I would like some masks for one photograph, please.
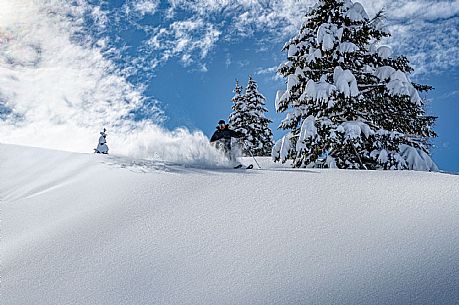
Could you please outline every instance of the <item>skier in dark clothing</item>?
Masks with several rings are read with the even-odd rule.
[[[216,143],[217,148],[223,150],[228,157],[232,161],[236,161],[234,156],[231,152],[231,138],[241,138],[242,134],[233,130],[229,129],[229,127],[224,120],[220,120],[218,123],[217,129],[212,136],[210,140],[211,143]]]
[[[220,120],[218,123],[217,129],[212,136],[210,140],[211,143],[217,141],[221,139],[229,140],[232,138],[239,138],[243,135],[241,133],[231,130],[224,120]]]

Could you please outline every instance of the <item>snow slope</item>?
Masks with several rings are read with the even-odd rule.
[[[89,154],[77,154],[0,144],[1,254],[2,305],[127,304],[444,304],[459,304],[459,176],[420,172],[373,172],[326,170],[294,170],[270,165],[269,160],[262,160],[265,170],[241,171],[222,169],[195,169],[155,162]]]

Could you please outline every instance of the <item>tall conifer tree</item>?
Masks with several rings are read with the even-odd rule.
[[[394,57],[389,47],[380,44],[381,40],[390,35],[384,25],[384,15],[380,13],[370,19],[362,5],[350,0],[320,0],[310,11],[305,22],[297,35],[284,45],[284,49],[287,53],[287,61],[279,67],[278,73],[286,79],[287,87],[285,91],[276,93],[276,111],[288,113],[279,127],[290,132],[274,145],[272,153],[274,160],[285,161],[292,158],[295,167],[314,167],[318,166],[363,169],[408,169],[437,170],[429,155],[429,139],[437,135],[431,128],[436,118],[425,115],[424,101],[418,92],[430,90],[429,86],[416,84],[410,80],[410,74],[413,70],[405,56]]]
[[[243,139],[245,144],[242,149],[244,154],[248,155],[251,153],[256,156],[267,156],[271,153],[273,142],[272,132],[269,127],[270,119],[266,118],[265,113],[268,111],[265,106],[265,98],[258,90],[257,82],[250,76],[248,82],[244,95],[241,95],[242,89],[236,81],[235,95],[232,100],[233,102],[233,113],[230,114],[229,119],[229,124],[231,128],[243,134]]]

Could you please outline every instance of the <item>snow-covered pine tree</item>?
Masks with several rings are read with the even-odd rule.
[[[106,136],[107,136],[105,127],[104,129],[100,134],[98,145],[96,149],[94,149],[94,152],[97,153],[108,154],[109,149],[107,145]]]
[[[429,155],[429,139],[437,135],[431,128],[436,118],[425,115],[424,102],[418,92],[427,91],[432,87],[413,83],[408,76],[413,70],[405,56],[393,57],[389,47],[381,45],[381,40],[390,35],[384,26],[384,15],[380,13],[370,19],[362,5],[350,0],[320,0],[308,13],[299,33],[282,48],[288,53],[286,62],[279,67],[278,73],[286,79],[287,91],[278,92],[276,98],[276,111],[288,113],[279,127],[290,131],[273,146],[272,156],[275,161],[293,159],[294,167],[329,167],[367,169],[401,169],[438,170]]]
[[[248,82],[244,95],[241,95],[242,89],[236,81],[235,95],[232,100],[234,104],[232,108],[233,110],[229,117],[229,122],[230,128],[243,134],[243,139],[247,145],[241,149],[245,155],[249,155],[249,151],[256,156],[268,156],[271,152],[273,144],[273,135],[268,123],[273,122],[264,115],[268,111],[265,107],[265,98],[258,90],[257,82],[250,76]]]
[[[247,119],[248,114],[246,111],[246,105],[243,94],[241,95],[243,87],[239,85],[239,82],[236,78],[236,85],[233,91],[235,94],[232,99],[233,104],[232,108],[233,112],[229,116],[228,125],[229,123],[230,128],[243,134],[244,136],[248,134],[248,131],[244,123]]]
[[[249,114],[247,108],[246,102],[243,95],[241,94],[243,89],[239,84],[239,82],[236,78],[236,85],[233,91],[235,94],[232,99],[233,104],[232,108],[233,112],[229,115],[228,124],[231,129],[236,131],[242,134],[242,140],[244,140],[248,137],[249,131],[247,125],[245,124],[249,119]],[[241,151],[245,154],[244,150]]]

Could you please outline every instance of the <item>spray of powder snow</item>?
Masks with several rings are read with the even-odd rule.
[[[222,163],[223,158],[209,145],[206,137],[200,132],[192,133],[186,130],[167,131],[150,122],[139,122],[132,119],[131,113],[143,105],[142,88],[136,88],[129,83],[124,75],[111,60],[106,57],[102,48],[92,45],[89,39],[75,39],[82,27],[85,10],[90,9],[87,3],[81,0],[71,5],[65,0],[0,0],[0,142],[82,152],[90,152],[97,144],[100,130],[105,126],[108,130],[108,142],[112,153],[142,158],[158,157],[164,160],[186,164],[213,165]],[[155,119],[160,119],[160,111]]]

